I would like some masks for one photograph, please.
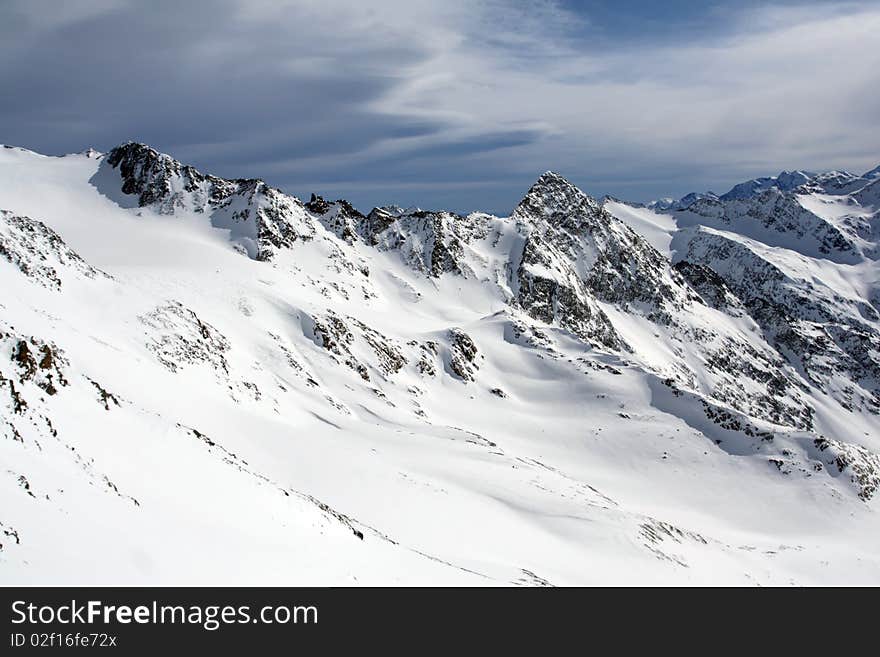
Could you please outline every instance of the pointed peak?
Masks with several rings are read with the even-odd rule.
[[[116,153],[120,155],[126,155],[136,153],[149,153],[157,156],[162,154],[147,144],[130,140],[117,145],[109,151],[109,154]]]
[[[551,170],[548,170],[539,176],[535,183],[532,185],[532,189],[539,187],[567,186],[577,190],[576,186],[574,185],[563,176]]]
[[[158,166],[164,169],[171,169],[178,173],[182,165],[172,157],[162,153],[144,143],[132,141],[127,141],[113,148],[107,153],[106,162],[113,168],[121,167],[128,169],[136,165],[153,167]]]
[[[547,180],[560,180],[565,181],[565,178],[560,174],[552,170],[548,170],[539,176],[538,181]]]
[[[558,221],[565,217],[583,217],[592,216],[602,212],[601,204],[581,190],[561,175],[552,171],[548,171],[540,176],[514,210],[513,215],[521,219],[527,218],[534,219],[542,218]]]
[[[567,200],[570,204],[576,200],[587,200],[591,203],[598,206],[596,201],[560,174],[548,170],[539,177],[531,186],[521,204],[530,198],[534,200],[541,198],[545,204],[551,203],[556,204],[563,200]]]
[[[306,203],[304,205],[308,210],[316,214],[324,215],[331,209],[331,203],[327,201],[321,196],[311,192],[310,200]]]

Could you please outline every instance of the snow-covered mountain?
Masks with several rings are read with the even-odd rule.
[[[722,197],[709,193],[645,207],[612,199],[597,201],[554,172],[541,175],[508,217],[382,206],[364,214],[345,201],[313,196],[305,203],[259,180],[229,180],[204,174],[142,144],[127,143],[108,152],[49,157],[14,147],[0,148],[0,368],[3,505],[0,568],[5,582],[337,584],[880,583],[878,492],[880,485],[880,175],[786,173],[741,184]]]
[[[767,190],[774,189],[784,192],[790,191],[810,181],[816,174],[798,170],[794,171],[783,171],[776,176],[762,177],[743,182],[736,185],[729,191],[721,196],[721,200],[747,199]]]

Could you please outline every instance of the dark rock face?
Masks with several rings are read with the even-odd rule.
[[[821,437],[814,440],[814,446],[820,453],[825,463],[838,473],[848,473],[852,484],[856,487],[859,497],[866,501],[871,499],[880,488],[880,457],[861,447],[826,438]]]
[[[129,143],[113,149],[107,156],[106,161],[112,168],[118,168],[122,181],[122,193],[138,196],[138,204],[142,207],[167,202],[179,191],[192,193],[198,191],[201,185],[210,179],[190,166],[183,165],[169,156],[162,154],[143,144],[137,143]],[[179,190],[174,189],[176,181],[182,183]],[[228,188],[223,191],[232,192]],[[224,182],[216,179],[217,183]]]
[[[769,245],[790,248],[812,257],[823,257],[840,263],[852,263],[860,258],[852,236],[846,234],[834,225],[810,212],[800,205],[795,194],[772,188],[753,196],[726,200],[716,199],[705,199],[697,201],[678,214],[681,225],[698,224],[726,230],[731,230]]]
[[[486,236],[486,225],[478,218],[461,216],[451,212],[405,211],[395,208],[374,208],[361,224],[361,235],[365,242],[381,250],[398,251],[406,263],[414,269],[434,278],[450,273],[466,277],[473,276],[473,271],[466,258],[467,245]]]
[[[880,335],[870,321],[877,322],[876,312],[865,303],[844,297],[834,291],[788,274],[742,243],[714,233],[699,230],[690,241],[682,269],[689,269],[694,262],[718,272],[724,283],[737,297],[751,316],[763,330],[766,338],[778,351],[782,357],[804,373],[809,383],[833,396],[846,407],[864,407],[872,413],[880,413]],[[836,382],[838,376],[856,383],[862,390]]]
[[[216,328],[202,320],[195,312],[176,301],[171,301],[138,318],[148,330],[147,348],[155,355],[159,362],[171,372],[175,372],[188,365],[206,364],[222,378],[229,375],[229,365],[225,354],[232,348],[229,340]]]
[[[320,196],[312,194],[309,202],[304,205],[307,210],[318,217],[319,221],[329,230],[351,245],[359,237],[365,217],[349,203],[342,199],[331,202],[327,201]]]
[[[332,312],[328,312],[322,317],[313,319],[313,334],[317,343],[344,363],[353,370],[366,382],[370,381],[370,376],[367,368],[351,351],[355,341],[355,336],[344,319]]]
[[[643,304],[658,318],[668,310],[677,308],[687,301],[687,292],[679,275],[671,269],[669,261],[630,227],[613,217],[593,199],[557,174],[547,173],[538,180],[514,212],[514,218],[532,218],[545,244],[551,244],[576,266],[588,290],[597,298],[625,309],[634,304]]]
[[[44,412],[45,400],[54,397],[70,384],[68,369],[69,363],[64,351],[53,342],[20,333],[0,319],[0,437],[21,443],[26,442],[26,436],[32,429],[51,437],[57,435],[51,420]]]
[[[11,359],[17,367],[19,384],[23,385],[27,382],[32,382],[49,395],[57,394],[58,388],[69,385],[64,373],[67,362],[62,351],[55,345],[51,343],[47,343],[32,337],[28,338],[21,337],[13,341],[11,353]],[[13,336],[0,334],[0,338],[8,338]]]
[[[322,197],[312,193],[309,202],[305,204],[306,209],[316,214],[323,215],[328,213],[334,204],[328,202]]]
[[[374,353],[380,370],[386,376],[399,372],[408,362],[399,345],[383,334],[355,318],[349,318],[359,331],[364,340]]]
[[[58,234],[40,221],[24,216],[19,216],[4,210],[0,210],[0,258],[6,259],[23,274],[45,287],[57,290],[62,289],[62,280],[65,275],[92,279],[109,277],[86,262],[76,253],[68,247]]]
[[[722,402],[751,417],[759,418],[783,426],[806,430],[813,430],[814,411],[803,395],[803,386],[786,366],[783,359],[761,351],[743,342],[729,339],[723,341],[720,347],[706,350],[706,368],[717,376],[718,380],[710,395],[712,399]],[[759,391],[749,391],[748,386],[757,386]]]
[[[704,265],[683,260],[675,263],[674,267],[700,296],[705,303],[711,307],[736,317],[741,316],[743,311],[742,304],[725,283],[723,278],[710,268]]]
[[[343,200],[329,202],[314,194],[306,208],[329,230],[350,244],[358,241],[380,250],[398,252],[406,263],[415,270],[434,278],[450,273],[467,277],[474,274],[467,261],[466,252],[471,241],[482,239],[487,235],[487,224],[477,216],[463,217],[454,213],[441,211],[437,212],[414,209],[406,210],[393,206],[374,208],[365,216]]]
[[[517,271],[522,306],[535,318],[550,322],[551,312],[560,323],[586,339],[592,339],[608,347],[619,348],[623,345],[600,308],[584,300],[591,298],[614,304],[623,310],[639,312],[660,323],[670,323],[672,312],[688,303],[691,294],[679,273],[673,270],[668,260],[633,230],[612,216],[593,199],[557,174],[549,172],[540,177],[514,211],[512,218],[527,228],[528,236]]]
[[[450,354],[449,367],[453,374],[466,383],[475,380],[475,374],[479,367],[477,362],[478,350],[472,339],[465,333],[459,329],[451,329],[449,333],[450,347]]]
[[[553,258],[553,249],[539,236],[526,238],[521,258],[516,269],[517,301],[521,308],[533,318],[548,324],[556,323],[588,342],[594,342],[610,348],[622,348],[623,344],[606,315],[592,298],[583,280],[578,277],[572,266],[560,258]]]
[[[404,260],[414,268],[436,278],[448,272],[463,276],[470,276],[471,270],[465,260],[465,245],[482,233],[479,226],[454,213],[417,211],[394,216],[387,211],[378,209],[371,212],[365,225],[365,239],[378,248],[386,250],[399,250]]]
[[[360,227],[360,233],[367,243],[374,246],[379,243],[379,236],[397,222],[404,212],[399,210],[384,208],[374,208],[370,212],[364,219]],[[400,232],[396,233],[399,237]]]
[[[213,225],[230,230],[232,238],[254,259],[270,260],[278,249],[289,248],[299,239],[314,238],[315,228],[300,201],[256,179],[229,180],[207,175],[143,144],[127,143],[110,151],[102,165],[117,170],[121,178],[121,192],[136,196],[139,207],[150,207],[163,214],[172,214],[181,210],[209,214]]]

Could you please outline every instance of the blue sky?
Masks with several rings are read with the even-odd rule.
[[[385,203],[508,213],[541,171],[555,169],[594,195],[608,194],[639,201],[706,189],[724,191],[739,180],[791,168],[868,170],[880,162],[880,47],[879,3],[637,1],[389,0],[368,3],[333,0],[209,0],[181,3],[168,0],[5,0],[0,7],[0,141],[56,155],[92,146],[102,151],[129,139],[144,141],[206,171],[229,177],[258,176],[294,194],[345,197],[363,209]]]

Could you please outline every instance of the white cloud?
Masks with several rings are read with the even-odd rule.
[[[375,102],[387,112],[445,117],[454,132],[483,131],[536,126],[561,137],[523,147],[530,167],[534,158],[544,158],[545,165],[593,169],[597,158],[618,170],[641,165],[645,158],[672,165],[681,158],[700,166],[739,170],[771,171],[778,166],[869,166],[880,158],[880,133],[875,129],[880,103],[879,7],[811,7],[768,8],[739,16],[736,22],[713,36],[683,34],[680,43],[596,52],[539,21],[499,25],[517,33],[480,41],[479,34],[492,28],[481,22],[457,26],[463,37],[452,47],[437,52],[414,69],[409,80]],[[522,43],[527,52],[512,61],[510,48]],[[526,24],[532,33],[519,33]]]

